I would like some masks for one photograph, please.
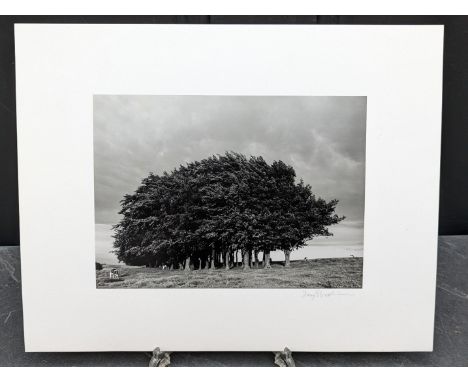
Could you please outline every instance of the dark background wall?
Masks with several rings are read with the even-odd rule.
[[[174,23],[229,24],[422,24],[440,24],[445,25],[443,90],[442,145],[439,226],[439,234],[445,235],[468,234],[468,39],[468,16],[0,16],[0,216],[0,245],[16,245],[20,243],[19,230],[17,172],[16,127],[14,32],[14,23]]]

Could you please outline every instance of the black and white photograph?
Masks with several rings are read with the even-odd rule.
[[[23,309],[18,314],[25,352],[152,352],[156,358],[163,352],[273,352],[277,355],[290,352],[432,352],[437,331],[435,311],[438,259],[438,216],[444,26],[432,25],[179,25],[25,23],[14,26],[17,110],[18,188],[21,246],[20,289]],[[282,317],[283,327],[267,317]],[[226,325],[237,328],[226,332]]]
[[[366,97],[276,96],[204,96],[94,95],[94,137],[96,282],[97,288],[361,288],[363,275],[363,240],[365,165]]]

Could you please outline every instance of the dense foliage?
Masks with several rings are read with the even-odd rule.
[[[330,235],[327,227],[345,219],[334,214],[338,200],[328,202],[313,195],[310,186],[301,182],[295,183],[295,170],[281,161],[275,161],[270,165],[261,157],[247,157],[236,153],[227,153],[221,156],[215,156],[183,165],[169,173],[165,172],[161,175],[150,174],[132,195],[125,195],[121,203],[122,220],[115,227],[114,245],[119,260],[129,265],[166,266],[173,268],[202,268],[222,266],[229,268],[240,250],[245,267],[249,266],[251,259],[256,259],[260,250],[265,255],[264,265],[269,266],[269,251],[281,249],[286,253],[286,265],[289,265],[289,253],[294,249],[305,245],[307,241],[316,236]]]

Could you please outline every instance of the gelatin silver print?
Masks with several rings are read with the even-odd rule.
[[[363,277],[363,251],[366,119],[366,97],[320,96],[206,96],[94,95],[94,158],[96,286],[102,288],[361,288]]]

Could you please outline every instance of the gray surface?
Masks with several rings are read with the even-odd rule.
[[[434,353],[293,353],[297,366],[468,366],[468,236],[447,236],[439,238],[439,248]],[[0,366],[147,366],[150,357],[144,353],[24,353],[22,316],[19,247],[0,247]],[[273,366],[273,353],[172,353],[172,366]]]

